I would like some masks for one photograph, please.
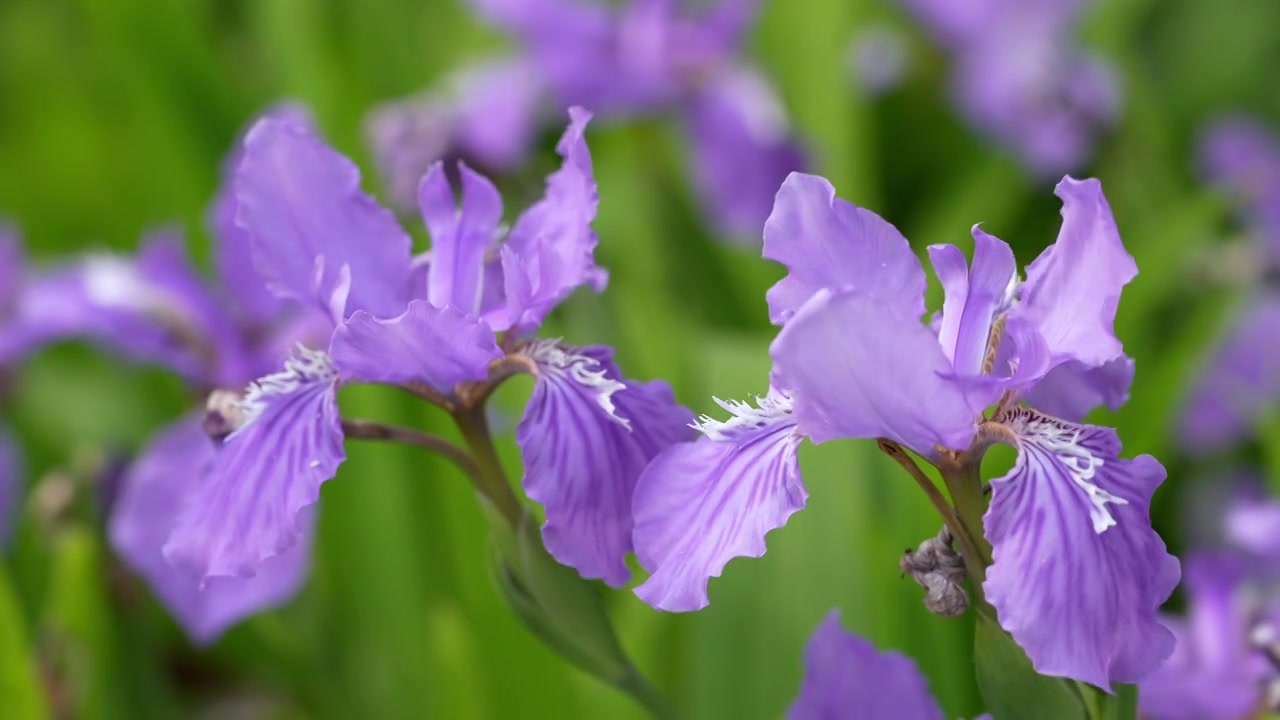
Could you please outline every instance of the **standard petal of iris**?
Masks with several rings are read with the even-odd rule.
[[[765,534],[784,525],[791,515],[804,507],[808,494],[802,483],[796,453],[802,437],[796,433],[789,399],[774,393],[760,400],[759,410],[744,403],[720,403],[735,416],[723,424],[704,417],[700,423],[705,436],[694,442],[675,444],[656,457],[640,476],[634,499],[635,528],[634,537],[637,559],[652,575],[634,590],[640,598],[657,609],[675,612],[694,611],[709,604],[707,589],[710,578],[719,576],[728,562],[736,557],[761,557],[765,552]]]
[[[1188,612],[1185,619],[1164,618],[1178,640],[1176,646],[1167,662],[1141,683],[1139,695],[1140,716],[1152,720],[1237,720],[1254,716],[1261,705],[1263,685],[1268,669],[1266,659],[1250,645],[1250,605],[1244,565],[1238,557],[1211,554],[1193,556],[1188,560],[1183,588],[1187,597]]]
[[[1127,402],[1135,371],[1135,362],[1126,355],[1122,355],[1100,366],[1090,368],[1077,361],[1070,361],[1056,366],[1041,378],[1024,396],[1026,403],[1050,415],[1070,421],[1079,421],[1095,408],[1103,405],[1112,410],[1117,410]]]
[[[23,466],[19,450],[12,436],[6,428],[0,425],[0,550],[5,549],[11,540],[16,524],[23,486]]]
[[[767,81],[755,71],[742,69],[724,74],[696,94],[686,105],[685,120],[696,188],[701,201],[720,232],[732,239],[751,244],[758,243],[779,186],[791,172],[802,169],[805,164],[804,154],[792,135],[782,105]]]
[[[928,689],[926,682],[913,660],[896,652],[881,652],[867,640],[843,629],[838,611],[833,610],[813,633],[806,648],[804,681],[799,695],[789,709],[788,720],[841,720],[845,718],[858,718],[864,720],[942,720],[944,715]]]
[[[403,314],[390,320],[380,320],[361,310],[334,331],[330,351],[333,361],[345,379],[389,384],[422,383],[442,393],[451,393],[457,383],[487,378],[489,363],[503,356],[488,325],[453,308],[438,308],[422,300],[414,300]]]
[[[287,118],[270,117],[260,120],[246,135],[242,160],[235,177],[236,225],[249,234],[254,264],[272,291],[329,312],[344,283],[343,268],[349,268],[350,284],[343,316],[361,309],[381,318],[399,316],[409,300],[410,240],[393,216],[360,189],[360,172],[352,162],[323,143],[306,125]]]
[[[615,587],[625,584],[631,575],[624,558],[632,549],[632,499],[639,476],[651,459],[668,446],[692,438],[692,412],[675,403],[669,387],[662,382],[640,383],[624,380],[613,362],[611,349],[601,347],[569,348],[542,342],[527,351],[537,364],[537,378],[533,394],[516,431],[526,472],[522,483],[529,497],[544,506],[546,522],[541,531],[547,550],[562,563],[578,570],[584,577],[598,578]]]
[[[995,494],[983,522],[994,554],[984,587],[987,599],[996,609],[1000,623],[1026,651],[1038,673],[1077,679],[1109,690],[1113,683],[1133,683],[1144,679],[1170,655],[1174,642],[1172,634],[1157,621],[1157,612],[1179,581],[1179,564],[1150,525],[1149,506],[1152,494],[1166,476],[1157,460],[1145,454],[1131,460],[1119,459],[1121,447],[1117,434],[1108,428],[1068,423],[1023,407],[1012,411],[1003,423],[1016,439],[1018,459],[1013,471],[991,482]]]
[[[214,443],[204,432],[199,415],[182,419],[161,431],[126,471],[107,524],[112,548],[150,587],[195,642],[202,644],[213,642],[229,627],[250,615],[288,602],[304,583],[309,566],[311,519],[303,519],[302,537],[290,549],[265,561],[254,578],[212,578],[202,590],[199,581],[167,562],[161,550],[187,498],[210,480],[216,453]]]
[[[987,352],[992,325],[998,314],[1011,303],[1017,269],[1012,251],[1006,243],[982,231],[976,225],[972,231],[975,242],[974,257],[971,269],[966,265],[962,252],[952,245],[936,245],[929,248],[933,265],[945,292],[942,320],[938,338],[944,353],[951,360],[957,374],[968,376],[980,375]]]
[[[1180,436],[1186,448],[1198,453],[1206,453],[1226,446],[1249,433],[1280,396],[1280,344],[1274,341],[1280,331],[1280,292],[1264,291],[1248,301],[1247,306],[1211,357],[1192,390],[1180,423]]]
[[[419,203],[425,223],[431,236],[431,254],[427,274],[427,299],[437,307],[454,307],[466,314],[474,315],[480,312],[484,276],[486,252],[494,242],[502,215],[502,200],[497,190],[490,181],[460,162],[458,167],[462,180],[462,208],[457,207],[442,163],[433,164],[419,187]]]
[[[823,288],[856,290],[883,303],[898,306],[902,316],[917,319],[923,315],[926,277],[918,259],[897,229],[874,213],[837,198],[830,182],[816,175],[792,173],[778,190],[772,212],[764,226],[764,256],[785,266],[789,274],[767,292],[771,322],[780,325],[788,321],[808,299]]]
[[[594,264],[594,251],[599,239],[591,226],[596,216],[598,199],[590,154],[583,135],[591,114],[575,106],[569,110],[570,124],[556,148],[564,160],[561,168],[547,178],[544,197],[517,218],[503,249],[503,265],[510,326],[525,328],[537,327],[549,312],[581,285],[590,285],[596,292],[603,291],[608,275]]]
[[[816,443],[836,438],[890,438],[929,458],[937,445],[959,449],[968,448],[976,429],[975,419],[982,408],[971,404],[932,332],[898,307],[858,293],[818,292],[783,328],[770,350],[778,385],[794,397],[797,426]]]
[[[1016,312],[1034,324],[1040,331],[1056,363],[1076,360],[1088,367],[1097,367],[1121,355],[1123,347],[1112,330],[1122,288],[1137,275],[1137,265],[1125,249],[1100,183],[1095,179],[1077,180],[1066,176],[1054,190],[1063,202],[1063,222],[1057,240],[1027,267],[1027,278],[1020,288],[1021,303]]]
[[[318,501],[321,484],[333,477],[346,456],[336,399],[337,372],[326,354],[303,350],[288,362],[282,372],[260,379],[250,389],[243,402],[244,423],[224,440],[206,480],[188,499],[163,550],[166,559],[200,581],[218,577],[253,577],[267,561],[295,546],[304,531],[308,508]]]

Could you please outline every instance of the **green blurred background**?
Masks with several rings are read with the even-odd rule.
[[[85,347],[50,349],[22,373],[10,415],[27,449],[32,498],[0,582],[0,717],[22,717],[23,698],[67,718],[388,718],[643,717],[627,698],[569,667],[531,637],[506,611],[489,573],[485,524],[469,487],[453,467],[412,449],[353,446],[338,479],[326,486],[314,576],[294,604],[237,626],[212,650],[193,650],[141,585],[111,559],[85,496],[59,510],[58,481],[94,465],[108,448],[135,448],[188,403],[181,386],[160,371],[123,367]],[[478,26],[458,0],[1,0],[0,5],[0,212],[14,218],[40,259],[91,247],[132,248],[143,230],[168,222],[184,226],[202,261],[209,243],[202,219],[223,158],[238,130],[266,105],[286,97],[308,102],[332,142],[368,168],[360,121],[371,104],[432,85],[444,73],[504,48],[502,37]],[[1129,405],[1113,416],[1130,453],[1152,452],[1168,464],[1172,480],[1157,497],[1158,524],[1179,549],[1180,501],[1198,471],[1181,459],[1169,431],[1185,386],[1239,293],[1199,285],[1196,270],[1229,232],[1224,203],[1200,185],[1192,166],[1193,139],[1205,120],[1226,109],[1280,117],[1280,4],[1270,0],[1104,0],[1087,14],[1084,42],[1117,64],[1123,78],[1124,113],[1086,173],[1102,178],[1125,240],[1143,271],[1121,303],[1118,332],[1140,368]],[[696,718],[778,718],[799,688],[803,643],[827,609],[840,607],[847,627],[917,658],[951,718],[978,714],[967,620],[943,620],[924,611],[919,588],[898,573],[898,554],[936,532],[940,524],[912,482],[868,443],[840,442],[801,451],[810,506],[772,536],[764,559],[735,561],[711,587],[712,607],[692,615],[658,614],[624,591],[609,598],[626,646],[646,673]],[[1025,263],[1054,238],[1059,218],[1050,182],[1037,181],[955,119],[946,101],[945,61],[887,0],[773,0],[753,33],[752,53],[777,82],[796,125],[842,196],[886,215],[920,248],[941,241],[968,247],[972,222],[1011,242]],[[629,376],[668,378],[685,404],[711,412],[711,395],[740,398],[766,389],[768,326],[763,292],[782,273],[755,253],[718,244],[696,215],[672,125],[650,121],[589,131],[601,196],[599,260],[614,276],[603,297],[578,296],[554,319],[552,330],[574,341],[613,343]],[[905,85],[881,98],[860,92],[845,66],[853,33],[881,21],[905,29],[913,39],[912,66]],[[397,394],[365,391],[343,396],[350,413],[448,431],[446,419]],[[530,385],[514,383],[503,391],[502,446],[514,477],[520,472],[509,433]],[[534,166],[553,165],[549,137]]]

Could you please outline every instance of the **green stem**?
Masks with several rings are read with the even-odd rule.
[[[976,593],[981,600],[986,566],[991,563],[991,549],[984,536],[982,518],[986,510],[986,502],[982,492],[979,463],[967,463],[959,468],[943,470],[941,474],[953,501],[957,517],[962,529],[963,538],[962,545],[979,562],[965,562]]]
[[[518,529],[522,514],[522,508],[513,491],[497,456],[483,407],[477,407],[458,411],[453,416],[474,461],[475,472],[473,478],[478,490],[502,515],[513,529]]]

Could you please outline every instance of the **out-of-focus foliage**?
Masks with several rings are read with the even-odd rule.
[[[41,718],[43,705],[84,718],[194,717],[381,718],[642,717],[627,698],[569,667],[537,642],[506,609],[489,570],[486,524],[467,484],[452,466],[410,448],[354,446],[336,481],[325,488],[314,574],[297,602],[239,625],[211,650],[192,649],[141,584],[109,556],[87,478],[104,451],[133,448],[188,401],[159,371],[124,368],[81,346],[44,352],[18,379],[11,417],[28,452],[30,498],[15,545],[0,572],[0,716]],[[164,222],[184,226],[199,256],[208,245],[203,216],[232,137],[255,113],[281,98],[304,101],[337,147],[363,161],[360,120],[371,104],[428,86],[445,73],[503,47],[503,39],[474,23],[461,3],[430,0],[8,0],[0,5],[0,212],[16,220],[38,259],[94,247],[132,248],[143,230]],[[1100,177],[1140,274],[1121,302],[1117,331],[1139,368],[1130,403],[1112,417],[1130,454],[1149,452],[1166,461],[1171,480],[1156,498],[1157,524],[1176,549],[1189,475],[1170,432],[1184,389],[1234,300],[1232,289],[1206,285],[1199,270],[1230,231],[1222,201],[1201,184],[1192,167],[1194,136],[1209,116],[1232,109],[1280,119],[1280,4],[1266,0],[1099,0],[1087,13],[1084,42],[1120,67],[1124,112],[1084,173]],[[939,521],[912,483],[869,443],[841,443],[802,449],[810,506],[773,537],[763,560],[734,562],[712,588],[712,607],[692,615],[658,614],[626,592],[609,595],[625,646],[652,680],[697,718],[776,718],[799,688],[803,642],[830,607],[840,607],[845,627],[915,657],[951,718],[980,712],[971,656],[972,621],[929,616],[912,581],[899,577],[898,554],[938,530]],[[946,96],[944,58],[889,0],[768,1],[752,42],[760,64],[771,73],[818,166],[845,197],[892,220],[919,249],[936,241],[965,245],[976,221],[1030,258],[1054,238],[1058,207],[1050,188],[956,120]],[[589,133],[601,195],[598,260],[614,274],[604,297],[578,297],[555,321],[553,331],[614,344],[630,376],[668,378],[682,402],[709,412],[712,396],[742,397],[766,390],[770,338],[763,292],[782,273],[753,252],[717,244],[697,218],[669,124],[595,124]],[[871,23],[891,23],[908,31],[913,61],[904,85],[879,97],[860,91],[847,69],[848,40]],[[342,397],[353,414],[417,424],[448,435],[447,421],[396,393],[364,390]],[[508,434],[529,386],[513,383],[499,397]],[[55,481],[80,488],[69,508],[57,504]],[[518,478],[518,456],[504,435],[504,459]],[[510,189],[532,195],[536,181],[513,179]],[[550,136],[533,166],[552,164]]]

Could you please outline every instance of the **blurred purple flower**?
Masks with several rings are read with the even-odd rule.
[[[1084,3],[1079,0],[1064,2],[1056,0],[902,0],[926,31],[952,56],[952,89],[960,114],[977,129],[1011,150],[1031,172],[1050,177],[1078,168],[1088,161],[1100,130],[1113,122],[1119,110],[1120,93],[1113,68],[1075,45],[1076,26]]]
[[[873,25],[861,29],[851,38],[846,57],[849,72],[857,81],[857,87],[873,96],[894,90],[903,80],[911,65],[909,38],[903,32],[886,25]]]
[[[678,612],[707,605],[707,584],[732,557],[763,555],[765,533],[780,526],[807,501],[795,454],[800,439],[887,438],[938,464],[951,451],[981,451],[996,441],[1014,446],[1020,454],[1012,472],[991,482],[994,495],[984,521],[994,560],[983,588],[1002,625],[1023,646],[1039,673],[1071,677],[1103,687],[1140,680],[1172,652],[1172,635],[1156,621],[1156,611],[1178,582],[1179,567],[1149,523],[1148,502],[1166,474],[1154,457],[1125,460],[1115,431],[1051,416],[1017,402],[1031,397],[1043,379],[1054,377],[1054,398],[1075,393],[1091,401],[1124,400],[1131,374],[1110,369],[1129,362],[1111,328],[1122,288],[1138,272],[1121,241],[1099,182],[1066,178],[1055,189],[1065,206],[1058,240],[1029,265],[1021,282],[1010,247],[976,227],[973,264],[953,245],[928,248],[946,297],[936,332],[922,324],[926,278],[919,261],[896,229],[875,214],[836,198],[832,185],[818,176],[793,174],[783,185],[765,229],[764,256],[785,265],[789,274],[767,293],[771,320],[783,327],[772,347],[771,390],[756,409],[742,403],[721,403],[735,416],[727,422],[702,419],[703,439],[664,450],[641,476],[635,499],[637,556],[651,575],[635,592],[655,607]],[[1079,412],[1090,409],[1079,401],[1059,404]]]
[[[669,113],[682,118],[698,194],[713,225],[728,237],[745,242],[756,242],[778,183],[804,163],[802,151],[790,132],[777,95],[763,76],[740,59],[743,37],[757,13],[754,0],[720,0],[702,8],[684,0],[633,0],[617,8],[587,0],[471,0],[480,16],[518,38],[524,59],[495,66],[521,69],[518,74],[483,73],[463,80],[462,100],[422,103],[411,113],[392,111],[377,114],[371,124],[375,153],[395,197],[404,197],[427,158],[438,157],[465,128],[473,131],[465,139],[465,157],[495,155],[505,164],[527,145],[535,91],[545,86],[558,107],[584,106],[604,117],[617,118]],[[492,103],[466,101],[480,96],[494,98]],[[453,123],[456,116],[468,117],[467,123]]]
[[[513,59],[475,64],[447,78],[445,88],[378,105],[367,115],[365,132],[391,205],[404,214],[416,209],[418,183],[434,163],[459,159],[489,172],[508,172],[524,161],[540,128],[544,125],[543,98],[546,90],[541,76],[527,61]]]
[[[1272,340],[1280,330],[1280,293],[1271,281],[1280,267],[1280,142],[1261,125],[1241,117],[1230,116],[1212,122],[1200,141],[1200,163],[1206,180],[1225,189],[1237,203],[1237,213],[1250,241],[1247,253],[1251,283],[1240,310],[1211,354],[1192,390],[1180,421],[1179,433],[1185,447],[1194,453],[1204,454],[1224,448],[1246,436],[1280,395],[1280,346]]]
[[[596,191],[584,130],[591,115],[575,107],[558,148],[564,165],[547,178],[545,195],[501,234],[502,200],[494,186],[481,175],[460,164],[460,208],[441,163],[431,166],[418,189],[418,202],[433,244],[429,255],[413,260],[408,237],[389,213],[361,191],[359,170],[304,126],[268,117],[249,131],[235,181],[236,223],[251,242],[254,264],[274,294],[306,304],[330,318],[328,351],[302,348],[277,372],[253,382],[242,400],[231,402],[220,415],[230,426],[207,478],[186,506],[163,550],[167,559],[207,583],[223,577],[253,577],[296,544],[321,487],[345,460],[344,435],[336,403],[338,387],[353,383],[412,384],[450,398],[458,384],[487,378],[491,363],[506,356],[535,375],[534,393],[516,432],[525,463],[524,487],[545,509],[544,542],[554,557],[585,575],[620,586],[630,576],[623,559],[631,547],[631,495],[641,468],[662,448],[689,435],[690,412],[676,405],[664,383],[635,383],[620,376],[607,348],[577,348],[554,340],[521,340],[578,287],[604,288],[608,275],[594,264]]]
[[[925,678],[910,658],[895,652],[880,652],[868,641],[842,628],[838,611],[833,610],[815,630],[808,643],[805,655],[805,676],[801,691],[787,713],[788,720],[838,720],[854,717],[864,720],[943,720],[944,714],[928,689]]]
[[[1263,496],[1259,478],[1254,483],[1235,483],[1225,510],[1217,512],[1219,537],[1209,540],[1219,549],[1194,552],[1186,564],[1185,588],[1187,610],[1184,616],[1164,619],[1179,640],[1175,651],[1166,664],[1141,684],[1139,716],[1153,720],[1246,720],[1280,708],[1280,591],[1280,504]]]

